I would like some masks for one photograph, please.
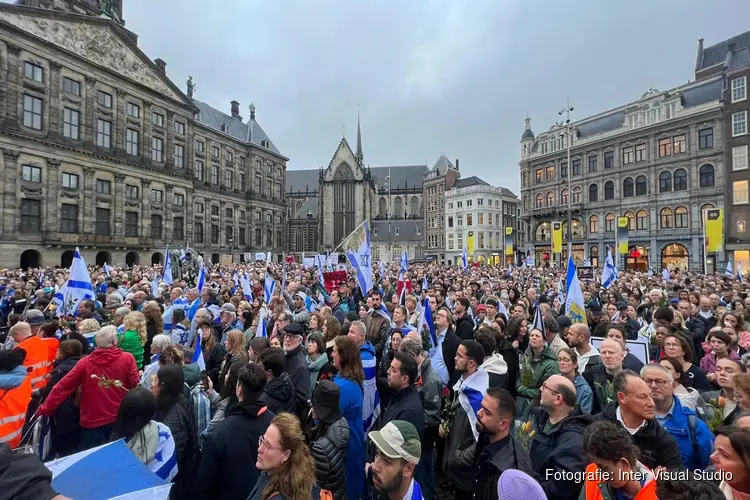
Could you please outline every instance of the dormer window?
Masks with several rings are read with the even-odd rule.
[[[269,147],[269,141],[266,139],[262,139],[260,145],[262,145],[260,146],[268,149]]]
[[[221,128],[222,133],[223,132],[227,132],[227,125],[226,123],[222,123],[220,128]]]

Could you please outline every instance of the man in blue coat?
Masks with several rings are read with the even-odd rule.
[[[672,374],[659,364],[651,364],[644,367],[641,371],[641,377],[650,386],[652,399],[655,405],[655,418],[663,428],[673,436],[677,442],[680,449],[683,465],[689,470],[706,468],[710,461],[710,456],[713,451],[714,437],[706,423],[702,421],[692,409],[682,406],[679,400],[673,393],[675,383]]]

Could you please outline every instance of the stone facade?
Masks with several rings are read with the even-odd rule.
[[[521,140],[521,162],[522,216],[528,229],[528,243],[525,250],[541,265],[558,263],[561,256],[553,256],[551,245],[551,222],[564,222],[563,239],[567,243],[568,184],[571,188],[570,200],[573,216],[573,258],[580,263],[586,258],[594,265],[603,266],[607,246],[615,246],[615,226],[617,217],[628,217],[630,255],[618,259],[620,268],[687,268],[698,271],[704,267],[702,209],[723,207],[725,182],[724,167],[724,128],[720,99],[723,85],[719,78],[679,86],[666,92],[650,89],[637,100],[618,108],[572,123],[571,166],[567,165],[567,138],[565,126],[555,125],[542,134],[535,136],[528,121]],[[724,255],[708,255],[709,270],[724,259]],[[567,260],[567,244],[563,243],[562,262]]]
[[[137,36],[110,19],[0,3],[0,141],[3,182],[0,234],[0,265],[5,267],[69,265],[74,247],[79,247],[88,263],[144,264],[159,261],[167,244],[175,248],[188,245],[214,260],[240,259],[245,252],[272,251],[281,256],[286,231],[283,186],[287,159],[281,155],[256,121],[254,105],[246,124],[233,106],[232,115],[226,115],[193,98],[194,84],[189,80],[187,96],[166,77],[166,62],[149,60],[137,47]]]
[[[425,220],[425,251],[428,257],[445,263],[446,234],[445,221],[445,193],[451,189],[460,177],[459,160],[455,159],[455,166],[443,155],[438,160],[431,170],[425,174],[423,188]]]

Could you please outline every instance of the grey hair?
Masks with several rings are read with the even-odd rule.
[[[152,342],[152,346],[158,347],[160,352],[166,347],[172,343],[171,337],[163,334],[158,334],[153,337]]]
[[[115,326],[110,325],[101,328],[96,334],[95,337],[96,344],[98,348],[106,348],[116,346],[117,338],[117,331]]]
[[[357,321],[352,322],[350,325],[350,331],[352,327],[356,327],[359,329],[363,336],[366,336],[367,332],[367,329],[365,325],[362,321],[357,320]]]
[[[129,308],[125,307],[118,307],[115,312],[115,316],[120,316],[123,318],[129,314],[131,312],[132,312]]]
[[[421,356],[424,351],[422,346],[422,342],[415,338],[407,336],[401,342],[400,347],[400,351],[409,354],[413,356]]]
[[[661,371],[666,374],[668,378],[670,383],[674,383],[674,378],[671,372],[664,367],[660,364],[656,363],[652,363],[643,366],[640,371],[640,377],[643,378],[646,370],[651,369],[655,369]]]

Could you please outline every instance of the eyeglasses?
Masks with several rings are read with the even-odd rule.
[[[279,447],[275,447],[271,445],[264,435],[259,436],[258,449],[264,448],[268,450],[272,450],[276,449],[277,450],[282,449]]]
[[[560,357],[562,358],[558,358],[558,362],[572,362],[572,359],[570,358],[564,358]]]
[[[660,379],[655,379],[645,378],[643,379],[645,383],[650,386],[650,385],[654,384],[658,387],[663,387],[668,383],[666,380]]]
[[[543,383],[541,387],[553,393],[553,394],[560,395],[560,392],[550,388],[546,383]]]

